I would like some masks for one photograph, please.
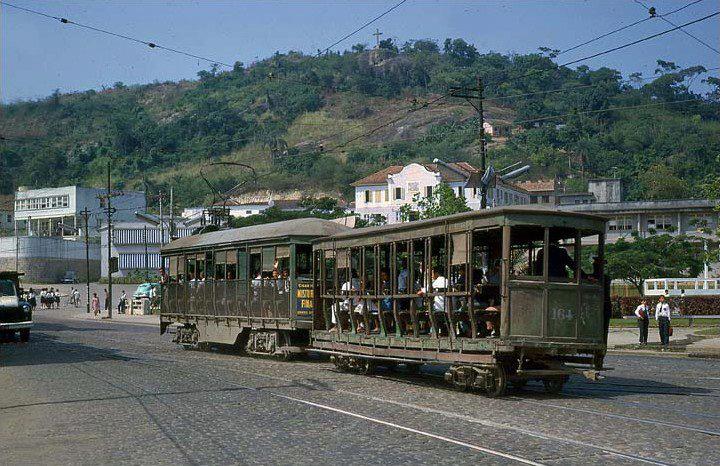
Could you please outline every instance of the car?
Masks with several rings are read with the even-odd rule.
[[[136,290],[133,294],[133,298],[151,298],[157,295],[160,284],[148,282],[140,284]]]
[[[30,335],[30,331],[33,325],[31,306],[21,298],[22,291],[19,285],[19,278],[21,274],[14,272],[0,271],[0,340],[6,340],[14,337],[15,333],[19,333],[21,341],[25,342],[29,341]]]
[[[66,270],[64,277],[62,278],[61,283],[66,284],[76,284],[77,282],[77,275],[76,271],[72,270],[68,270],[67,272]]]

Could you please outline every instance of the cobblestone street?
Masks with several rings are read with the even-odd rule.
[[[610,355],[607,378],[596,384],[575,378],[558,397],[546,395],[538,383],[498,400],[451,390],[441,381],[442,368],[428,368],[420,377],[393,371],[370,377],[335,372],[332,364],[312,358],[291,363],[239,356],[226,351],[183,351],[151,325],[77,319],[71,310],[37,310],[30,344],[7,343],[0,346],[0,456],[3,464],[238,464],[420,463],[467,464],[720,464],[720,361],[643,355]]]

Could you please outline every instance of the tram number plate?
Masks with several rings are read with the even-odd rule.
[[[555,309],[550,309],[550,319],[557,320],[573,320],[575,317],[575,310],[573,309],[553,308]]]
[[[296,308],[298,316],[305,316],[312,315],[314,296],[313,283],[298,283],[296,298],[297,298]]]

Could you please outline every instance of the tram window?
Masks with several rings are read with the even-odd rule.
[[[398,294],[407,294],[410,292],[408,287],[409,275],[409,254],[408,250],[409,246],[409,242],[398,242],[396,245],[396,250],[395,259],[396,263],[395,268],[396,273],[394,278],[395,282],[395,289]]]
[[[435,236],[431,238],[430,263],[431,272],[437,272],[438,276],[445,277],[447,276],[447,263],[448,253],[445,236]]]
[[[471,265],[472,269],[472,292],[474,309],[485,309],[492,306],[497,306],[500,302],[500,289],[502,273],[502,230],[498,228],[487,230],[478,230],[473,232]]]
[[[295,246],[296,256],[296,277],[301,278],[308,279],[312,277],[312,245],[298,244]]]
[[[391,267],[391,244],[381,244],[379,247],[379,258],[378,256],[380,274],[379,279],[379,294],[384,295],[388,295],[392,294],[392,285],[390,277],[392,272]]]
[[[225,278],[226,268],[226,263],[227,251],[220,251],[215,253],[215,269],[214,278],[217,280],[222,280]]]
[[[325,250],[324,261],[324,275],[325,281],[324,288],[326,294],[335,294],[335,269],[336,261],[334,251],[330,250]]]
[[[226,251],[226,276],[225,274],[227,280],[234,280],[237,276],[237,250],[232,250],[230,251]]]
[[[168,274],[171,281],[176,281],[178,277],[178,257],[176,256],[172,256],[167,259],[169,259]]]
[[[205,268],[206,272],[205,274],[205,278],[210,279],[214,279],[214,255],[212,251],[208,251],[205,255]]]
[[[263,278],[271,278],[273,270],[276,269],[277,265],[275,251],[275,247],[263,247],[261,251],[262,261],[262,270],[261,268]]]
[[[273,268],[273,274],[277,269],[277,276],[279,277],[283,275],[283,274],[289,277],[290,271],[290,246],[277,246],[275,254],[275,262]]]
[[[363,249],[364,261],[363,278],[361,288],[365,294],[376,295],[375,259],[375,252],[373,246],[365,246]]]
[[[185,280],[186,278],[186,262],[184,257],[183,256],[179,256],[178,258],[177,256],[178,273],[177,278],[179,282]]]
[[[600,234],[597,232],[587,231],[583,231],[581,241],[581,252],[580,256],[581,266],[581,280],[595,283],[600,280],[603,272],[603,268],[600,259],[598,249],[600,241]]]
[[[510,239],[510,275],[514,277],[533,277],[536,279],[543,276],[543,261],[544,227],[532,226],[515,226],[511,228]]]
[[[425,275],[426,266],[425,265],[425,245],[424,240],[413,240],[412,243],[413,250],[411,260],[411,272],[412,280],[411,293],[417,293],[422,288],[427,285]]]
[[[577,230],[573,228],[554,227],[549,230],[550,242],[548,248],[549,259],[548,264],[548,276],[551,281],[566,281],[575,279],[576,275],[576,253],[577,249],[575,245]],[[542,259],[542,253],[538,255]]]
[[[262,253],[258,250],[251,250],[250,257],[250,274],[253,279],[257,279],[261,278],[262,274]]]
[[[453,291],[463,291],[467,290],[467,271],[468,253],[467,236],[465,233],[451,234],[451,267],[449,279]]]
[[[195,256],[189,256],[186,261],[186,265],[187,279],[190,280],[195,280],[196,278],[196,260]]]
[[[197,280],[205,280],[205,255],[206,254],[202,253],[197,255],[196,260],[196,268],[195,275]]]

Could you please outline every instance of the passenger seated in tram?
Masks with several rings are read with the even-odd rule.
[[[431,310],[434,314],[438,314],[442,313],[444,316],[445,310],[445,296],[442,294],[448,286],[448,280],[436,269],[432,269],[432,277],[431,288],[423,287],[417,293],[418,296],[423,297],[429,292],[437,294],[433,298]],[[440,329],[438,329],[439,333]]]
[[[331,331],[336,331],[338,323],[338,315],[341,319],[345,320],[343,316],[348,313],[352,309],[359,304],[360,299],[354,296],[360,291],[360,282],[356,270],[352,269],[350,276],[352,277],[341,285],[341,294],[348,297],[339,303],[339,310],[334,303],[331,307],[331,322],[332,324]]]

